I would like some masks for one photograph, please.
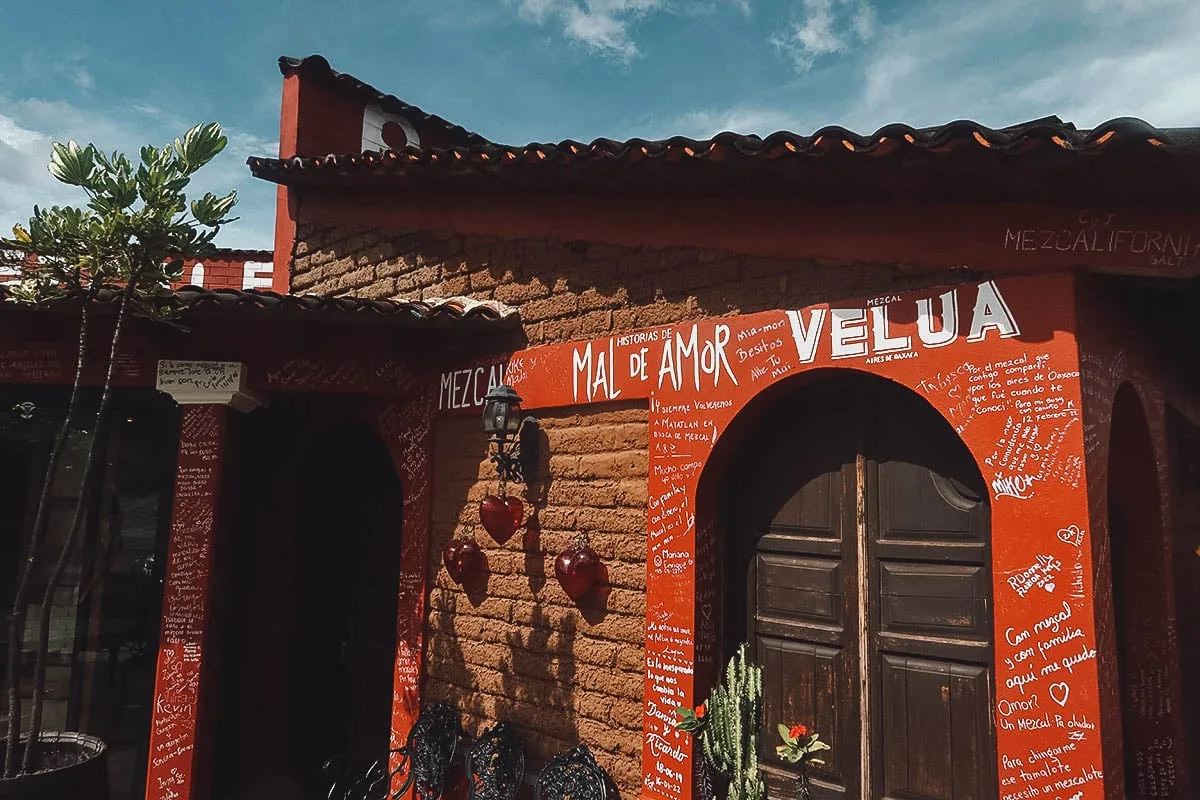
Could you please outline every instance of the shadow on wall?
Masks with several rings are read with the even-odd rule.
[[[504,240],[494,236],[463,236],[441,232],[393,232],[351,227],[319,228],[310,224],[301,226],[298,239],[307,243],[307,253],[296,258],[294,290],[413,298],[464,294],[520,306],[531,344],[592,337],[607,330],[625,330],[676,323],[682,318],[744,314],[870,295],[884,288],[898,290],[940,285],[949,281],[945,272],[904,270],[889,264],[836,264],[822,261],[756,257],[696,248],[649,248],[543,239]],[[953,276],[955,281],[970,280],[965,270]]]
[[[507,640],[511,650],[508,663],[500,665],[504,671],[503,684],[509,708],[497,708],[501,719],[520,708],[533,710],[532,728],[542,737],[549,733],[565,744],[560,748],[535,748],[530,750],[530,770],[540,768],[540,762],[579,739],[575,716],[575,683],[576,669],[573,654],[577,629],[577,622],[569,616],[561,620],[559,629],[555,630],[542,607],[534,605],[531,625],[507,633]]]
[[[549,445],[545,432],[541,433],[542,460],[537,484],[523,493],[527,522],[524,532],[503,545],[496,544],[478,522],[478,500],[484,493],[497,491],[490,465],[479,463],[486,449],[478,421],[473,417],[441,421],[438,433],[464,445],[439,448],[435,464],[437,492],[434,501],[430,567],[431,593],[426,645],[427,683],[426,703],[448,701],[461,712],[465,730],[472,738],[497,721],[507,721],[518,729],[528,756],[527,769],[531,774],[552,754],[579,742],[575,703],[576,670],[573,655],[577,627],[576,614],[557,607],[548,613],[540,599],[548,581],[540,536],[542,511],[550,486]],[[442,567],[441,552],[454,536],[474,536],[488,562],[479,579],[456,586]],[[510,494],[523,487],[509,486]]]
[[[515,726],[527,752],[527,773],[532,779],[549,757],[581,743],[588,744],[627,796],[633,796],[640,782],[640,736],[644,618],[645,476],[645,410],[621,407],[584,419],[574,414],[548,411],[539,414],[543,424],[540,478],[523,493],[527,529],[502,544],[495,542],[479,522],[479,499],[497,491],[495,472],[485,460],[484,434],[476,416],[440,419],[435,427],[433,520],[430,568],[430,611],[427,622],[425,704],[444,700],[461,710],[466,733],[472,737],[499,720]],[[609,572],[591,594],[578,603],[569,601],[554,575],[555,557],[585,530]],[[477,597],[452,581],[441,564],[441,551],[452,537],[473,536],[486,553],[490,570],[486,595]]]
[[[526,505],[527,520],[522,535],[522,548],[524,552],[524,572],[528,579],[530,591],[536,597],[545,586],[547,581],[544,553],[541,545],[542,509],[546,507],[554,479],[550,464],[551,446],[547,432],[543,429],[539,429],[537,439],[540,457],[537,467],[537,474],[524,488],[523,499]]]

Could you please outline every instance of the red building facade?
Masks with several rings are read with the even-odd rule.
[[[443,371],[433,449],[435,465],[461,446],[457,421],[501,375],[541,414],[570,419],[576,436],[549,436],[550,482],[537,537],[525,536],[523,564],[510,565],[505,546],[487,549],[495,590],[473,599],[428,561],[431,592],[423,675],[425,696],[457,703],[476,723],[515,719],[546,755],[573,734],[590,740],[626,796],[691,797],[691,742],[673,730],[676,707],[699,703],[731,647],[746,640],[766,671],[768,727],[800,720],[826,733],[834,748],[816,783],[827,797],[1188,797],[1189,730],[1196,706],[1180,676],[1194,646],[1185,624],[1195,566],[1194,518],[1183,509],[1194,406],[1189,363],[1161,310],[1169,293],[1184,301],[1200,253],[1192,191],[1179,179],[1195,167],[1194,134],[1120,120],[1087,132],[1051,119],[997,132],[965,123],[923,132],[895,125],[866,138],[838,129],[798,135],[498,147],[378,93],[315,59],[285,63],[285,126],[296,125],[299,145],[279,160],[251,160],[252,172],[281,184],[292,289],[383,296],[464,292],[518,306],[530,346],[503,360]],[[602,615],[517,575],[548,571],[548,560],[577,531],[588,533],[610,565]],[[495,682],[491,663],[518,665],[543,626],[555,658],[616,670],[599,685],[569,672]],[[471,506],[488,484],[455,493],[462,473],[435,476],[434,546],[475,529]],[[408,123],[419,139],[386,151],[351,145],[353,122],[377,103]],[[529,710],[522,693],[547,676],[575,725],[565,728]],[[768,765],[773,790],[788,791],[787,771]],[[611,622],[623,612],[643,630],[627,636]],[[474,620],[513,629],[499,642]],[[573,501],[554,495],[557,481],[572,481]],[[324,126],[338,102],[344,133]],[[458,500],[439,514],[439,486]],[[627,536],[644,524],[645,540],[631,549]]]
[[[213,290],[219,289],[254,290],[270,289],[274,286],[273,269],[273,255],[271,251],[219,249],[207,258],[185,263],[181,279],[174,287],[192,286]]]
[[[1200,255],[1197,134],[1120,119],[1086,132],[1053,118],[999,131],[964,122],[925,131],[894,125],[865,137],[834,127],[809,135],[502,146],[380,92],[314,58],[285,61],[280,158],[250,159],[253,174],[279,184],[272,293],[228,294],[242,327],[192,336],[170,350],[148,338],[145,364],[234,364],[221,395],[198,398],[159,381],[183,405],[147,766],[147,798],[270,796],[313,784],[313,768],[331,753],[401,743],[422,707],[439,700],[456,706],[470,736],[499,720],[515,724],[534,765],[578,742],[588,743],[624,798],[688,800],[696,795],[693,744],[673,727],[677,709],[702,702],[723,663],[742,641],[764,670],[768,743],[777,724],[806,723],[833,746],[813,778],[817,798],[1191,798],[1200,703],[1186,677],[1200,658],[1196,607],[1200,443],[1193,325]],[[485,393],[511,384],[543,429],[543,464],[522,492],[527,518],[518,536],[498,543],[481,528],[478,501],[498,489],[478,416]],[[556,555],[584,538],[604,563],[599,585],[577,602],[553,579]],[[441,564],[448,541],[471,537],[486,554],[485,580],[459,585]],[[793,793],[795,775],[763,749],[771,796]],[[259,480],[253,503],[238,491]]]

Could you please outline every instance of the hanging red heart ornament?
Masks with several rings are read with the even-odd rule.
[[[449,541],[443,552],[443,562],[451,578],[457,583],[461,584],[465,578],[476,572],[482,562],[482,552],[477,543],[469,539],[460,539],[456,538]]]
[[[485,529],[497,543],[503,544],[515,533],[517,526],[514,513],[504,499],[495,495],[487,495],[480,502],[479,510],[481,523]],[[509,498],[519,505],[520,501],[515,498]]]
[[[461,563],[459,556],[461,545],[463,540],[456,539],[452,539],[445,546],[442,556],[444,565],[451,578],[457,583],[461,583],[462,576]]]
[[[570,599],[577,601],[586,595],[596,582],[600,564],[600,559],[593,549],[585,545],[572,545],[559,554],[555,562],[555,575]]]
[[[523,521],[524,509],[522,501],[518,497],[512,496],[508,496],[504,498],[504,502],[510,513],[515,531],[521,527]]]

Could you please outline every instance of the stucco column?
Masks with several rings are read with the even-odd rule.
[[[221,477],[227,466],[228,410],[249,411],[262,402],[244,389],[245,365],[235,362],[159,361],[158,386],[183,406],[165,581],[146,787],[146,800],[197,800],[210,796],[216,684],[212,678],[214,659],[213,591],[217,581],[220,522],[222,508]]]

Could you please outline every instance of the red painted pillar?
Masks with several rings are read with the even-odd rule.
[[[229,468],[228,429],[230,406],[245,411],[259,404],[240,389],[244,384],[244,366],[235,362],[159,362],[158,388],[171,394],[183,407],[166,572],[150,740],[146,800],[206,800],[210,795],[217,687],[212,677],[215,652],[213,611],[218,568],[222,474]]]

